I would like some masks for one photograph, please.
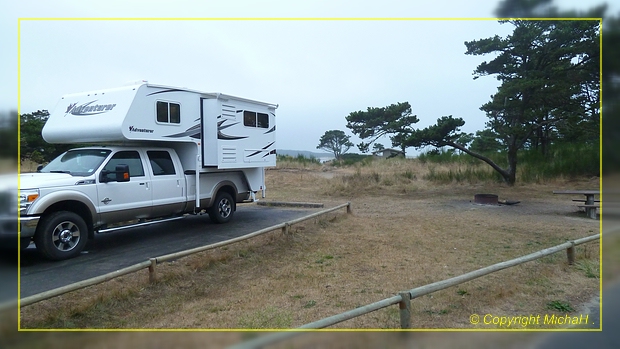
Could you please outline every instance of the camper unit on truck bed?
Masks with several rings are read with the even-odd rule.
[[[206,211],[215,223],[225,223],[231,219],[237,203],[254,201],[258,191],[265,197],[264,167],[275,166],[275,105],[217,93],[204,93],[187,89],[141,83],[112,89],[64,95],[43,127],[42,136],[49,143],[89,144],[91,146],[69,150],[35,173],[20,175],[20,234],[22,249],[32,241],[44,256],[57,260],[76,257],[94,234],[174,219]]]

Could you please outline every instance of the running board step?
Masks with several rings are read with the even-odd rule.
[[[178,217],[167,218],[149,221],[145,222],[141,222],[133,224],[125,225],[111,228],[101,229],[96,232],[98,233],[107,233],[125,229],[144,226],[160,223],[164,222],[173,221],[185,218],[185,216],[176,216]]]

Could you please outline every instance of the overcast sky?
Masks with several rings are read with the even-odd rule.
[[[483,128],[486,117],[479,109],[496,90],[499,83],[493,76],[472,80],[472,73],[478,64],[494,57],[466,56],[464,42],[498,35],[505,36],[512,32],[512,26],[481,18],[491,18],[498,3],[481,0],[471,1],[342,1],[332,0],[301,3],[294,1],[100,1],[34,1],[22,0],[3,10],[0,18],[3,50],[1,69],[6,93],[0,94],[0,110],[16,109],[19,83],[20,113],[28,113],[43,109],[52,110],[62,94],[120,86],[129,81],[146,80],[153,83],[210,92],[219,92],[277,104],[277,148],[315,151],[320,137],[326,130],[339,129],[352,136],[352,141],[357,144],[360,140],[347,130],[345,118],[350,112],[407,101],[420,120],[416,127],[428,126],[444,115],[462,117],[466,122],[463,131],[474,132]],[[479,19],[392,20],[112,20],[126,17],[143,18],[269,17],[338,18],[364,17],[473,18]],[[583,1],[566,0],[555,2],[563,8],[584,8]],[[96,18],[107,18],[111,20],[57,20],[57,18]],[[18,17],[19,21],[19,71],[16,56],[18,44]],[[388,140],[382,140],[384,146],[391,146]]]

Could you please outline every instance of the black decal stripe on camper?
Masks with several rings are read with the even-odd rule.
[[[218,132],[218,139],[227,140],[236,140],[248,138],[247,136],[231,136],[224,134],[219,131]]]
[[[191,127],[184,132],[165,136],[163,137],[168,137],[175,138],[184,137],[188,136],[194,138],[200,138],[200,124],[198,124]]]
[[[274,155],[276,154],[276,150],[275,149],[271,151],[263,156],[263,158],[273,154]]]
[[[274,126],[266,132],[263,134],[267,134],[270,133],[275,132],[276,128],[276,126]]]
[[[219,122],[218,123],[218,130],[222,130],[235,125],[239,124],[239,122],[238,122],[224,126],[222,126],[227,120],[223,120]]]
[[[228,128],[237,124],[239,124],[238,122],[236,123],[224,126],[220,126],[219,125],[218,130],[222,130]]]
[[[261,149],[266,149],[273,145],[275,142],[276,141],[272,142],[266,146]]]
[[[247,156],[247,157],[251,157],[261,153],[266,149],[273,145],[276,142],[273,142],[271,143],[266,146],[260,149],[264,150],[262,151],[257,151]],[[266,154],[269,155],[269,154],[270,153]]]
[[[248,138],[248,136],[232,136],[224,134],[220,131],[222,130],[235,125],[239,124],[239,122],[234,123],[224,126],[223,125],[227,120],[223,120],[218,122],[218,139],[227,140],[236,140]]]
[[[172,92],[183,92],[186,90],[178,89],[166,89],[168,90],[164,90],[147,94],[147,96],[149,96],[157,94]]]

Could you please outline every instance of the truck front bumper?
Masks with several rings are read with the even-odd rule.
[[[21,238],[26,238],[33,237],[35,233],[40,217],[38,216],[24,216],[26,217],[21,217],[19,218],[20,228],[20,234]]]

